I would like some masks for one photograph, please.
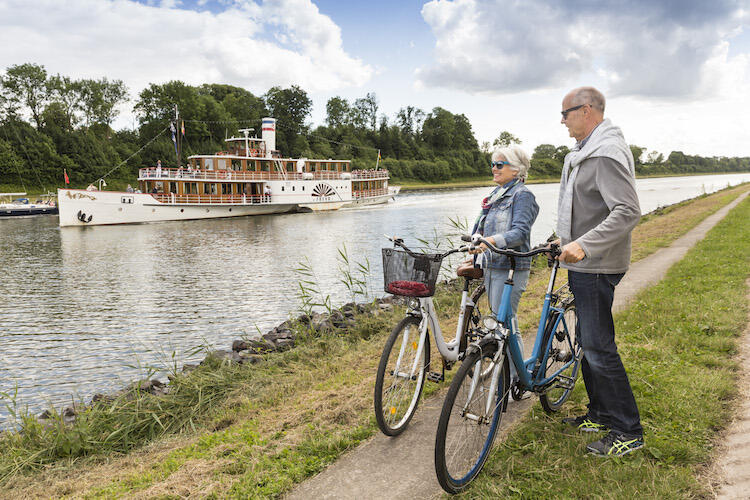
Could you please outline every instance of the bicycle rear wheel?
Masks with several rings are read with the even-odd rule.
[[[541,374],[543,378],[560,370],[565,364],[570,362],[569,366],[558,375],[556,379],[548,389],[540,395],[540,402],[545,412],[549,414],[557,412],[570,395],[574,387],[579,372],[582,350],[577,333],[577,320],[575,304],[570,302],[563,310],[563,321],[559,322],[553,333],[551,324],[545,334],[543,346],[547,344],[551,335],[552,339],[547,355],[546,363],[542,367],[543,373]]]
[[[385,345],[377,371],[374,395],[374,407],[376,419],[380,430],[388,436],[395,436],[404,431],[416,411],[425,380],[425,376],[429,363],[429,330],[427,333],[421,355],[417,359],[420,336],[420,319],[412,316],[407,316],[394,328]]]
[[[509,387],[509,369],[507,359],[503,356],[499,357],[497,362],[493,361],[498,346],[488,345],[467,355],[452,382],[444,403],[438,425],[435,450],[435,466],[438,480],[442,488],[448,493],[455,494],[466,488],[482,469],[489,454],[507,403]],[[492,388],[493,378],[497,385]]]

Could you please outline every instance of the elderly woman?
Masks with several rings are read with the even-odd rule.
[[[537,217],[539,209],[534,196],[524,183],[530,165],[528,155],[517,145],[495,149],[492,155],[491,169],[494,183],[499,184],[482,203],[482,210],[474,226],[473,233],[479,233],[496,246],[523,252],[530,251],[530,236],[531,228]],[[482,267],[485,271],[484,276],[489,302],[493,311],[497,313],[510,266],[509,258],[489,251],[483,243],[474,253],[482,253]],[[531,258],[515,258],[514,290],[511,296],[511,306],[515,315],[522,294],[525,290],[529,278]]]

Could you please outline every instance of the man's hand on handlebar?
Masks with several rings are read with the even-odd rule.
[[[566,263],[576,263],[584,259],[586,255],[583,249],[577,242],[574,241],[567,244],[561,248],[561,253],[558,257],[558,261]]]

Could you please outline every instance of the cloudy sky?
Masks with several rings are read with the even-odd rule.
[[[673,150],[702,155],[750,156],[750,0],[435,0],[427,2],[408,0],[353,1],[331,0],[0,0],[0,69],[28,62],[44,65],[48,71],[73,77],[122,79],[134,97],[148,84],[178,79],[190,84],[229,83],[262,95],[272,85],[301,85],[314,100],[312,124],[323,124],[327,99],[338,95],[352,100],[375,91],[381,112],[392,118],[401,106],[412,105],[428,111],[437,105],[469,117],[478,141],[492,140],[504,129],[516,134],[530,151],[539,143],[573,144],[559,121],[561,100],[568,89],[581,85],[595,85],[608,96],[607,116],[622,127],[629,143],[666,153]],[[125,107],[116,127],[133,127],[132,105]]]

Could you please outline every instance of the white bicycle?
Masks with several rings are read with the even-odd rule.
[[[456,274],[464,278],[460,310],[454,339],[448,342],[444,340],[432,296],[443,259],[451,254],[468,251],[472,245],[467,245],[439,254],[416,253],[407,248],[401,239],[388,237],[394,244],[394,248],[384,248],[382,252],[386,292],[410,298],[405,316],[394,328],[385,345],[377,371],[374,395],[374,409],[379,428],[387,436],[395,436],[404,431],[416,411],[425,381],[441,382],[444,378],[445,368],[450,369],[454,363],[462,358],[468,345],[478,339],[472,337],[481,317],[478,307],[479,300],[485,290],[482,270],[469,265],[460,266]],[[430,332],[432,332],[437,348],[443,359],[442,372],[430,371]]]

